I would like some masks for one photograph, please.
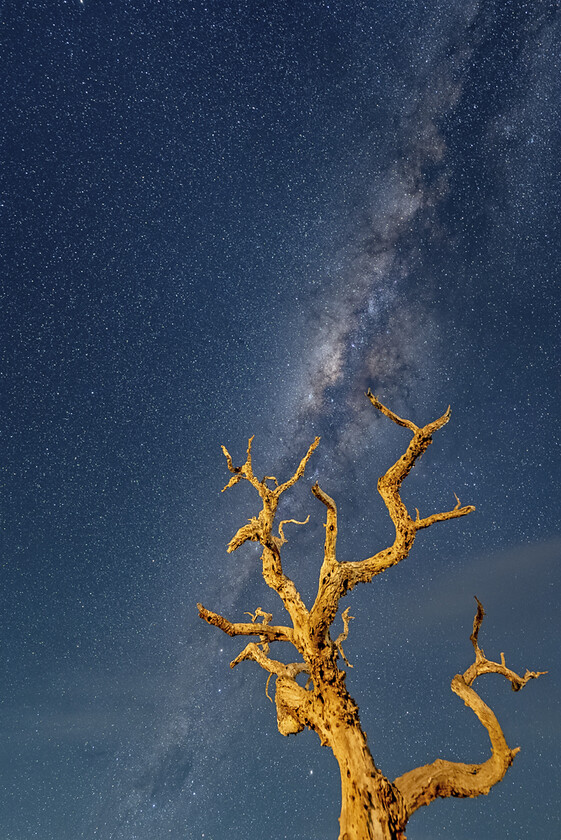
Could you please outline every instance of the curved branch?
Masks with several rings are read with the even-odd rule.
[[[341,579],[338,573],[340,565],[336,558],[336,546],[338,529],[337,522],[337,508],[334,500],[320,488],[317,482],[312,487],[312,494],[327,507],[325,529],[324,558],[320,572],[318,590],[314,604],[310,612],[312,634],[321,639],[334,619],[338,609],[338,603],[342,594]]]
[[[278,530],[281,545],[288,541],[284,534],[283,526],[287,524],[294,524],[301,525],[308,524],[310,516],[308,515],[305,520],[301,521],[295,519],[291,519],[283,520],[279,523]]]
[[[414,432],[419,431],[419,428],[411,421],[401,418],[381,403],[371,391],[369,387],[366,394],[373,406],[390,419],[396,424],[409,429]],[[450,406],[448,409],[448,413],[450,413]]]
[[[421,427],[396,415],[386,407],[369,390],[366,394],[373,406],[395,423],[411,430],[414,433],[405,453],[394,463],[378,481],[378,490],[385,504],[396,530],[396,535],[393,545],[361,561],[341,564],[341,573],[345,592],[353,588],[357,583],[368,582],[376,575],[405,559],[411,548],[418,530],[428,527],[436,522],[460,517],[472,512],[475,508],[471,506],[461,507],[459,502],[452,510],[421,519],[418,512],[415,520],[412,519],[400,495],[401,485],[417,461],[424,453],[432,442],[432,435],[449,421],[451,413],[450,408],[438,419]]]
[[[487,731],[491,742],[492,756],[482,764],[468,764],[440,759],[430,764],[414,769],[396,779],[394,783],[401,793],[409,816],[420,807],[439,797],[476,797],[486,793],[502,779],[520,748],[510,749],[496,716],[471,686],[477,676],[487,673],[497,673],[506,677],[511,683],[513,690],[519,690],[531,679],[547,672],[529,672],[521,677],[506,667],[503,653],[499,664],[486,659],[478,644],[478,634],[485,613],[480,602],[476,598],[478,606],[471,637],[477,659],[462,675],[458,674],[452,679],[451,688],[475,714]]]
[[[320,440],[320,437],[316,436],[313,442],[310,446],[306,454],[302,459],[296,471],[292,477],[274,490],[275,495],[279,496],[284,492],[295,484],[303,475],[307,464],[312,454],[319,444]]]
[[[348,660],[342,648],[342,644],[348,637],[350,619],[351,621],[355,618],[349,615],[350,607],[347,607],[343,612],[341,616],[343,622],[344,628],[335,641],[335,645],[342,658],[349,668],[353,668],[353,665]]]
[[[304,662],[287,664],[270,658],[264,653],[258,643],[250,642],[230,664],[231,669],[235,667],[242,661],[254,661],[270,674],[289,679],[294,679],[299,673],[308,673],[308,666]]]
[[[261,522],[259,518],[253,517],[249,519],[247,524],[239,528],[235,535],[231,539],[227,546],[227,552],[231,553],[236,550],[247,541],[260,542],[261,528]]]
[[[293,642],[293,630],[285,626],[274,626],[264,623],[247,622],[233,623],[222,616],[207,609],[201,604],[196,604],[199,612],[199,617],[206,621],[209,625],[216,626],[228,635],[232,637],[239,636],[258,636],[267,642],[282,641]]]
[[[479,647],[478,638],[479,632],[485,613],[484,609],[478,598],[474,596],[477,603],[477,610],[474,620],[472,633],[470,637],[475,653],[475,662],[463,673],[462,678],[469,687],[479,675],[491,673],[497,673],[509,680],[513,691],[520,691],[530,679],[534,679],[547,673],[547,671],[537,672],[527,670],[522,678],[506,666],[504,653],[501,653],[501,662],[497,663],[489,660],[485,656],[484,651]]]

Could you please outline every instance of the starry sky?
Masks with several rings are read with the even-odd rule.
[[[415,814],[407,827],[410,840],[558,838],[561,660],[558,641],[561,586],[560,460],[561,8],[556,0],[30,0],[1,2],[2,63],[0,512],[2,569],[0,835],[5,840],[321,840],[338,837],[339,781],[335,760],[312,732],[281,738],[258,665],[227,666],[243,646],[197,619],[196,601],[237,621],[260,605],[283,624],[281,605],[262,583],[255,545],[228,556],[224,547],[240,525],[259,510],[257,497],[240,485],[220,495],[228,477],[220,443],[241,463],[251,434],[256,471],[288,478],[317,433],[322,443],[281,513],[311,523],[289,529],[284,564],[309,602],[321,564],[323,507],[309,493],[316,478],[339,504],[339,559],[360,559],[392,540],[391,523],[376,492],[376,480],[406,447],[409,434],[375,413],[363,394],[368,386],[398,413],[424,425],[452,405],[452,418],[403,487],[405,501],[424,515],[454,506],[454,492],[477,512],[420,533],[409,559],[345,599],[354,617],[344,652],[354,667],[347,679],[378,767],[391,778],[438,757],[482,762],[489,754],[487,735],[448,686],[472,661],[471,630],[476,594],[488,612],[479,639],[490,659],[504,651],[511,668],[550,671],[516,695],[498,676],[480,680],[478,688],[497,713],[510,746],[522,748],[503,782],[479,800],[437,802]]]

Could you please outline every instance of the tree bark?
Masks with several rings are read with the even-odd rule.
[[[327,698],[325,706],[326,717],[329,721],[326,740],[338,763],[341,782],[341,807],[339,840],[401,840],[406,819],[402,796],[376,766],[368,746],[366,736],[361,727],[358,717],[358,708],[348,693],[346,697],[336,697],[333,702]]]
[[[407,812],[404,800],[398,788],[388,780],[376,766],[368,746],[366,735],[361,727],[358,707],[346,688],[344,673],[337,669],[336,673],[323,676],[321,689],[306,690],[291,679],[279,677],[276,683],[277,724],[280,732],[285,735],[296,734],[306,726],[316,732],[322,745],[331,749],[339,766],[341,786],[341,807],[339,840],[401,840],[407,819]]]

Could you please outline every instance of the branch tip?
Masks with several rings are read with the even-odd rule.
[[[401,791],[408,817],[420,807],[428,804],[438,797],[458,796],[463,797],[476,797],[486,793],[503,778],[520,748],[510,749],[495,714],[472,688],[473,681],[482,674],[495,673],[504,676],[511,684],[513,690],[518,691],[531,679],[540,676],[543,672],[526,672],[523,678],[506,667],[504,653],[501,653],[501,663],[496,663],[487,659],[478,645],[478,635],[485,612],[479,599],[475,596],[477,607],[471,638],[475,652],[475,662],[462,674],[457,674],[452,680],[451,689],[473,712],[487,731],[491,742],[492,756],[482,764],[468,764],[438,759],[431,764],[416,768],[395,780],[394,785]]]
[[[398,425],[409,429],[415,433],[419,431],[419,428],[411,421],[400,417],[384,405],[372,392],[370,388],[368,388],[366,395],[374,407]]]
[[[292,524],[303,525],[308,524],[310,518],[308,514],[305,520],[301,521],[293,519],[284,520],[279,523],[278,530],[279,536],[281,541],[281,545],[288,541],[284,534],[283,526],[287,524]]]
[[[479,599],[474,594],[474,598],[477,603],[477,611],[473,623],[473,628],[470,640],[474,647],[475,652],[477,653],[479,649],[478,638],[479,631],[486,613]]]

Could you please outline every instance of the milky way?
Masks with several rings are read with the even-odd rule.
[[[371,412],[361,396],[368,386],[395,405],[407,405],[412,390],[418,389],[428,397],[441,361],[447,313],[440,305],[454,287],[455,278],[447,279],[445,290],[433,277],[427,257],[451,248],[457,235],[447,218],[447,206],[461,200],[451,192],[451,178],[466,164],[456,142],[449,143],[460,128],[468,109],[484,112],[477,129],[484,138],[491,157],[501,143],[498,134],[510,130],[512,147],[526,130],[521,115],[534,109],[536,99],[531,87],[510,91],[489,115],[486,103],[474,100],[474,91],[484,80],[487,88],[497,85],[505,73],[543,85],[538,101],[542,103],[547,86],[540,52],[552,41],[552,9],[544,8],[526,22],[527,28],[515,34],[516,48],[509,54],[499,46],[493,51],[487,5],[475,2],[450,10],[445,18],[435,16],[420,37],[411,59],[414,84],[397,104],[395,119],[395,157],[366,188],[364,205],[350,240],[343,245],[336,264],[326,267],[327,279],[321,298],[310,301],[310,328],[301,352],[304,357],[291,408],[302,425],[314,420],[321,426],[323,416],[333,424],[334,405],[338,406],[335,424],[336,448],[351,448],[371,423]],[[517,177],[512,169],[501,174],[505,181]],[[503,68],[492,67],[493,56],[502,58]],[[487,200],[482,197],[480,212],[488,211]],[[532,166],[530,158],[519,166]],[[488,224],[495,225],[497,220],[491,216]]]
[[[469,42],[475,38],[470,30],[476,18],[479,4],[467,4],[433,32],[422,35],[420,41],[433,39],[429,55],[418,68],[419,77],[413,90],[407,92],[396,116],[396,159],[368,187],[360,226],[352,241],[346,244],[340,266],[329,283],[329,290],[310,316],[314,322],[307,361],[303,366],[296,400],[305,415],[327,412],[333,389],[337,389],[337,402],[353,420],[340,423],[338,433],[344,442],[351,432],[346,423],[358,424],[364,413],[357,397],[368,385],[395,402],[396,394],[408,393],[421,377],[430,379],[434,371],[434,356],[438,351],[438,315],[431,304],[437,292],[429,275],[412,283],[412,275],[423,270],[423,252],[448,233],[436,211],[450,190],[447,174],[447,143],[440,125],[455,107],[462,94],[462,73],[472,53]]]
[[[389,405],[407,408],[413,403],[434,398],[434,382],[442,368],[446,330],[446,307],[439,304],[450,295],[450,287],[443,292],[431,274],[428,256],[453,247],[455,235],[447,219],[446,205],[458,200],[451,193],[455,172],[465,164],[449,144],[448,134],[453,135],[455,121],[469,105],[461,101],[466,92],[469,101],[482,70],[476,63],[483,44],[489,38],[485,4],[473,3],[458,9],[419,35],[419,44],[431,44],[417,59],[415,82],[399,104],[395,120],[395,157],[365,185],[364,204],[354,220],[355,230],[345,229],[348,239],[325,267],[325,277],[320,289],[309,298],[306,329],[299,341],[300,367],[284,414],[290,437],[289,455],[280,459],[285,471],[302,455],[312,429],[325,435],[320,449],[338,470],[372,443],[372,429],[377,420],[363,394],[368,386],[383,396]],[[254,563],[241,563],[226,584],[233,603],[237,603],[255,569]],[[520,73],[536,36],[530,27],[523,58],[512,63],[511,73]],[[496,111],[487,125],[480,126],[481,134],[489,136],[504,119]],[[526,91],[505,106],[505,111],[528,106]],[[303,515],[302,508],[289,509],[290,515]],[[323,473],[311,469],[313,481]],[[277,445],[277,458],[285,450]],[[534,27],[543,35],[543,25]]]

